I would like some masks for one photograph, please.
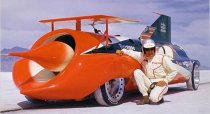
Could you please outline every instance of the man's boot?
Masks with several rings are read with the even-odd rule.
[[[164,103],[164,99],[163,98],[157,103],[159,104]]]
[[[135,104],[139,105],[150,104],[149,96],[143,96],[143,99],[141,99]]]

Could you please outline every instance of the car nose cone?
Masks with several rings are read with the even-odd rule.
[[[30,50],[25,52],[13,52],[8,54],[11,56],[17,56],[25,58],[32,60],[36,62],[45,68],[51,71],[58,72],[62,70],[66,67],[73,56],[74,54],[74,50],[68,45],[62,42],[54,41],[43,45],[35,49]]]

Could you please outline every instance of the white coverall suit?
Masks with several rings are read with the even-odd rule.
[[[168,82],[170,82],[176,76],[177,72],[177,70],[174,64],[167,56],[159,54],[155,54],[155,55],[152,59],[146,60],[144,60],[144,56],[142,52],[139,52],[131,50],[122,49],[123,53],[128,55],[132,57],[138,61],[142,65],[144,72],[144,74],[140,69],[136,69],[134,72],[134,78],[138,87],[139,91],[141,92],[143,96],[148,96],[148,92],[147,92],[153,82],[164,81],[166,82],[166,85],[162,87],[156,86],[155,87],[151,92],[149,98],[152,102],[157,102],[161,100],[163,96],[168,90]]]

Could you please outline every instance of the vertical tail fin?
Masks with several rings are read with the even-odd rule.
[[[159,14],[160,15],[158,19],[150,26],[147,26],[141,34],[140,39],[141,37],[141,41],[142,40],[149,38],[153,39],[155,42],[162,43],[171,43],[171,19],[170,17],[165,15]]]
[[[162,43],[171,43],[171,18],[168,16],[164,15],[160,15],[159,17],[151,26],[156,28],[154,33],[151,37],[155,42]]]

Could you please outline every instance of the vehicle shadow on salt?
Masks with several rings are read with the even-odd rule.
[[[107,106],[102,106],[98,104],[95,100],[95,99],[91,98],[93,99],[89,99],[82,101],[51,101],[40,103],[31,103],[28,101],[24,101],[17,104],[24,110],[42,109],[54,109],[71,108],[82,108],[99,107],[105,107]],[[129,93],[125,94],[124,98],[122,102],[122,106],[124,103],[131,102],[135,103],[143,96],[138,92],[131,92],[133,93]],[[169,90],[166,95],[174,94],[186,91],[190,91],[187,88],[183,87],[170,87]],[[165,99],[165,102],[170,102],[172,101],[167,101],[167,99]],[[155,103],[154,105],[156,105]]]
[[[101,106],[96,103],[95,99],[87,99],[89,100],[79,101],[50,101],[38,103],[32,103],[28,101],[24,101],[17,104],[24,110],[33,109],[55,109],[70,108],[78,108],[93,107],[97,107]]]
[[[125,99],[124,97],[123,103],[130,102],[132,102],[136,104],[142,97],[143,96],[139,93],[141,92],[135,92],[127,94],[126,93]],[[176,94],[181,92],[190,91],[184,86],[180,86],[182,87],[169,87],[169,88],[168,92],[163,96],[165,96],[173,94]],[[164,99],[164,103],[170,102],[172,102],[166,99]],[[152,103],[149,105],[161,105],[158,103]]]

